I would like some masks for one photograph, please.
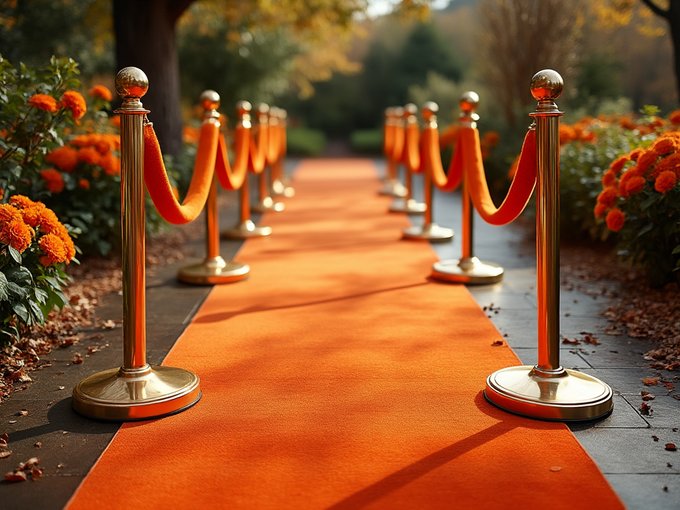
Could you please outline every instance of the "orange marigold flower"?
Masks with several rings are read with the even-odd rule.
[[[597,203],[594,209],[594,214],[595,218],[602,218],[608,209],[605,205],[601,203]]]
[[[99,152],[93,147],[84,147],[78,150],[78,160],[87,164],[96,165],[100,164],[101,156]]]
[[[42,170],[40,172],[41,177],[44,179],[47,189],[52,193],[60,193],[64,188],[64,182],[62,174],[57,170],[53,168]]]
[[[103,155],[109,153],[111,148],[109,143],[106,139],[101,139],[94,144],[94,146],[99,153]]]
[[[639,175],[644,175],[647,171],[651,165],[655,163],[658,155],[655,151],[651,150],[646,150],[638,156],[637,165],[637,171]]]
[[[618,194],[616,188],[612,187],[607,187],[598,195],[597,199],[597,203],[602,204],[608,208],[613,206],[618,198]]]
[[[83,117],[87,110],[87,105],[82,95],[76,91],[71,90],[64,92],[61,98],[61,103],[62,107],[70,110],[74,120],[78,120]]]
[[[618,158],[611,163],[609,169],[615,174],[613,175],[618,175],[623,168],[627,162],[631,160],[629,155],[623,155]]]
[[[565,144],[572,141],[576,139],[575,129],[570,126],[563,124],[559,125],[559,141],[561,145]]]
[[[665,171],[660,173],[655,182],[654,187],[657,192],[665,194],[666,193],[675,187],[678,179],[674,171]]]
[[[601,179],[601,181],[604,187],[608,187],[615,186],[617,180],[616,173],[614,172],[610,169],[604,173]]]
[[[110,90],[104,85],[99,84],[94,86],[89,90],[89,94],[93,97],[109,102],[112,100],[112,94]]]
[[[669,114],[669,121],[673,124],[680,124],[680,109],[676,110],[675,110]]]
[[[630,130],[633,130],[637,128],[637,126],[633,120],[631,118],[627,117],[622,117],[619,122],[619,124],[622,128]]]
[[[9,204],[0,204],[0,224],[16,220],[22,218],[20,211],[13,205]]]
[[[27,197],[23,195],[13,195],[9,200],[10,204],[18,209],[23,209],[30,208],[34,207],[37,203]]]
[[[608,229],[614,232],[617,232],[621,230],[625,222],[625,214],[621,210],[617,208],[612,208],[608,213],[605,220],[607,225]]]
[[[56,99],[46,94],[33,94],[28,100],[28,104],[35,108],[52,113],[56,112],[58,108]]]
[[[99,165],[103,168],[105,173],[110,176],[120,175],[120,159],[110,152],[109,153],[101,157]]]
[[[0,242],[10,246],[20,252],[23,252],[30,246],[34,232],[21,218],[10,221],[4,224],[0,230]]]
[[[64,228],[60,222],[56,215],[50,208],[44,207],[39,212],[36,225],[36,228],[39,228],[40,232],[44,234],[53,233],[58,232],[60,227]]]
[[[625,186],[626,196],[633,195],[640,192],[644,187],[646,182],[645,178],[638,175],[634,175],[625,182]]]
[[[662,156],[676,151],[680,146],[678,140],[673,137],[661,137],[652,145],[651,149],[659,155]]]
[[[655,178],[661,173],[665,171],[673,171],[677,175],[680,170],[680,152],[676,152],[662,159],[656,164],[651,176]]]
[[[44,266],[48,266],[67,261],[67,252],[63,240],[55,234],[50,233],[41,237],[38,243],[39,246],[44,255],[39,258],[40,263]]]
[[[64,146],[55,149],[46,156],[47,161],[62,170],[69,173],[74,170],[78,162],[78,150],[68,146]]]
[[[481,142],[482,143],[490,147],[495,147],[499,143],[500,137],[499,133],[495,131],[487,131],[483,136]]]
[[[83,178],[81,178],[78,183],[78,185],[81,189],[88,190],[90,189],[90,183],[87,179]]]
[[[629,157],[631,161],[636,161],[640,158],[639,157],[645,150],[641,148],[637,148],[635,149],[629,153],[628,157]]]

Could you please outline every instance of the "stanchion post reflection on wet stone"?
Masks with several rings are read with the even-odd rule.
[[[559,118],[562,114],[555,103],[563,88],[562,76],[552,70],[543,70],[535,74],[531,82],[531,93],[537,101],[537,110],[531,114],[536,123],[536,162],[537,166],[536,235],[538,325],[538,363],[534,366],[518,366],[499,370],[488,377],[484,393],[488,400],[499,407],[510,412],[534,418],[562,421],[582,421],[595,419],[607,415],[613,408],[611,388],[598,379],[574,370],[564,369],[560,364],[559,296],[560,291],[559,244]]]
[[[220,237],[218,217],[217,192],[218,176],[214,173],[209,193],[204,210],[206,222],[206,257],[203,262],[185,267],[179,270],[177,276],[178,280],[186,283],[200,285],[208,285],[229,283],[243,280],[248,276],[250,269],[248,265],[233,261],[226,262],[220,254]],[[220,98],[218,93],[212,90],[206,90],[201,95],[200,101],[204,111],[204,122],[219,122],[219,112]],[[239,115],[239,123],[249,122]]]
[[[248,175],[247,175],[239,191],[239,221],[237,225],[222,232],[220,236],[230,239],[242,239],[258,237],[266,237],[272,234],[272,228],[268,226],[258,226],[251,220],[250,205],[250,180]],[[250,114],[252,110],[252,105],[247,101],[238,101],[236,109],[241,122],[251,122]]]
[[[473,254],[474,224],[474,212],[467,180],[464,172],[461,192],[462,212],[461,241],[461,258],[439,261],[433,265],[431,276],[437,280],[474,285],[479,285],[496,283],[502,280],[504,271],[502,267],[492,262],[484,262]],[[459,104],[460,108],[459,125],[474,128],[479,117],[475,111],[479,102],[479,97],[474,91],[469,91],[462,94]]]
[[[116,77],[116,90],[123,99],[122,106],[115,112],[121,115],[121,204],[123,303],[123,366],[100,372],[81,380],[73,390],[73,408],[82,415],[98,419],[122,421],[146,419],[172,414],[190,407],[200,399],[199,379],[196,375],[183,369],[163,366],[150,366],[146,360],[145,238],[144,175],[143,154],[144,150],[143,123],[148,110],[144,109],[140,99],[148,90],[148,79],[140,69],[128,67],[121,70]]]
[[[285,208],[285,204],[274,200],[269,191],[270,187],[268,181],[268,167],[271,171],[271,159],[268,157],[270,138],[276,136],[277,118],[270,116],[270,106],[264,103],[260,103],[257,108],[257,121],[258,129],[266,129],[268,133],[264,140],[260,139],[260,143],[264,142],[266,146],[264,149],[265,153],[265,166],[260,173],[258,177],[258,203],[252,206],[252,211],[257,213],[272,212],[282,212]]]
[[[403,230],[403,238],[410,240],[422,240],[434,242],[447,242],[452,240],[454,233],[452,229],[440,226],[435,223],[433,217],[433,207],[434,185],[430,167],[423,170],[424,188],[424,197],[426,209],[423,224],[420,226],[414,225]],[[437,104],[433,102],[426,102],[422,108],[422,115],[426,128],[437,130],[437,115],[439,108]]]
[[[416,105],[412,103],[408,103],[401,111],[402,115],[401,123],[397,124],[397,128],[403,131],[404,142],[400,161],[404,167],[404,177],[406,192],[403,198],[397,197],[389,207],[389,212],[396,213],[404,213],[414,215],[420,215],[425,213],[426,207],[424,203],[416,201],[413,197],[413,171],[406,162],[409,139],[412,136],[417,136],[417,129],[418,121],[417,114],[418,110]]]

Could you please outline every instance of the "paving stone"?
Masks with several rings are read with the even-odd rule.
[[[573,369],[591,368],[581,357],[567,349],[562,348],[560,351],[560,363],[564,368]],[[533,365],[537,362],[538,356],[538,348],[517,348],[513,347],[513,350],[524,364]]]
[[[614,391],[626,395],[639,396],[641,391],[647,391],[657,396],[669,395],[669,390],[662,384],[648,386],[643,384],[642,379],[650,377],[660,377],[660,379],[673,380],[680,375],[672,372],[663,372],[649,368],[639,367],[631,367],[629,368],[610,368],[584,369],[583,372],[588,373],[599,378],[611,386]]]
[[[611,474],[606,476],[614,489],[631,510],[640,509],[675,509],[680,508],[680,473],[668,474],[664,472],[663,474]]]
[[[651,416],[645,416],[645,418],[655,430],[665,428],[667,429],[680,428],[680,401],[670,396],[658,396],[653,400],[646,402],[651,407],[652,411]],[[642,401],[641,397],[627,396],[628,400],[635,404],[639,405]],[[680,436],[675,434],[678,445],[680,449]],[[680,461],[678,464],[680,468]]]

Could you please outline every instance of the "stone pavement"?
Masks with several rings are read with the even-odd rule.
[[[599,345],[562,346],[562,365],[594,374],[611,385],[615,393],[615,408],[611,416],[597,422],[571,425],[575,435],[597,463],[629,508],[661,509],[680,508],[680,452],[664,451],[665,442],[680,443],[680,402],[669,395],[663,386],[645,387],[640,378],[656,375],[642,356],[649,344],[638,340],[605,334],[606,320],[600,315],[607,305],[607,300],[597,294],[601,283],[569,282],[562,290],[561,333],[567,338],[580,338],[580,332],[591,332],[601,341]],[[32,374],[34,381],[27,390],[18,392],[0,406],[0,433],[8,432],[12,456],[0,460],[0,471],[4,473],[31,457],[38,457],[46,472],[40,481],[14,484],[0,483],[0,509],[61,509],[118,429],[117,424],[99,422],[80,417],[70,409],[70,394],[75,384],[84,377],[96,371],[121,365],[120,321],[121,317],[120,296],[112,295],[103,299],[97,314],[100,320],[115,319],[118,326],[111,330],[94,327],[78,345],[55,351],[44,359],[52,365]],[[536,360],[535,258],[532,244],[526,240],[526,231],[519,226],[491,227],[477,218],[475,229],[475,252],[481,259],[500,263],[506,270],[504,282],[490,286],[470,287],[471,292],[523,363],[534,364]],[[209,288],[183,285],[176,282],[175,273],[186,261],[149,270],[147,276],[148,362],[159,364],[209,292]],[[440,225],[453,227],[457,234],[453,243],[433,245],[441,259],[458,258],[461,208],[459,194],[438,195],[435,200],[435,219]],[[641,389],[657,395],[650,403],[654,414],[644,417],[639,411]],[[223,229],[236,221],[235,198],[220,212]],[[222,256],[230,259],[241,245],[236,242],[222,241]],[[199,259],[204,255],[203,241],[194,241],[186,249]],[[83,354],[84,364],[72,365],[71,360],[75,352]],[[143,477],[144,459],[140,457],[138,467]],[[674,373],[664,373],[663,378],[673,380]],[[25,416],[16,416],[22,408],[30,413]],[[377,161],[377,166],[384,172],[383,162]],[[295,162],[290,160],[287,168],[293,169]],[[204,228],[199,218],[196,230]],[[97,350],[88,355],[89,346]]]

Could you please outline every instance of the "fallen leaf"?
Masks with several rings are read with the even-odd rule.
[[[646,402],[642,402],[639,408],[641,414],[649,416],[649,415],[653,414],[653,411],[650,405]]]
[[[32,479],[35,480],[41,478],[43,474],[43,469],[42,469],[38,467],[33,467],[30,472],[31,474]]]
[[[670,442],[665,444],[665,450],[670,451],[677,451],[677,447],[675,443]]]
[[[34,443],[34,447],[37,448],[41,448],[42,446],[42,442],[38,441],[39,442]]]
[[[75,353],[71,361],[74,364],[79,364],[83,363],[83,358],[81,354],[79,353]]]
[[[9,457],[12,453],[12,451],[8,450],[2,450],[4,451],[0,451],[0,459]]]
[[[504,341],[502,340],[496,340],[490,345],[495,347],[497,346],[501,346],[504,345]]]
[[[651,436],[654,442],[658,442],[659,441],[659,437],[655,435],[653,435]]]
[[[582,342],[581,341],[577,339],[563,338],[562,342],[563,344],[574,345],[578,345]]]
[[[642,383],[646,386],[657,386],[660,380],[660,377],[645,377],[641,379]]]
[[[655,399],[655,395],[654,395],[649,392],[642,390],[641,392],[641,396],[643,401],[648,401],[653,400]]]
[[[4,480],[11,483],[18,482],[22,482],[27,480],[27,476],[25,472],[21,471],[12,471],[14,472],[9,472],[4,475]]]
[[[104,329],[114,329],[116,326],[115,322],[112,320],[107,320],[103,322],[101,327]]]
[[[27,416],[29,414],[28,410],[24,409],[22,409],[16,413],[16,416]]]
[[[558,472],[562,470],[562,467],[560,466],[551,466],[550,469],[551,472]]]

